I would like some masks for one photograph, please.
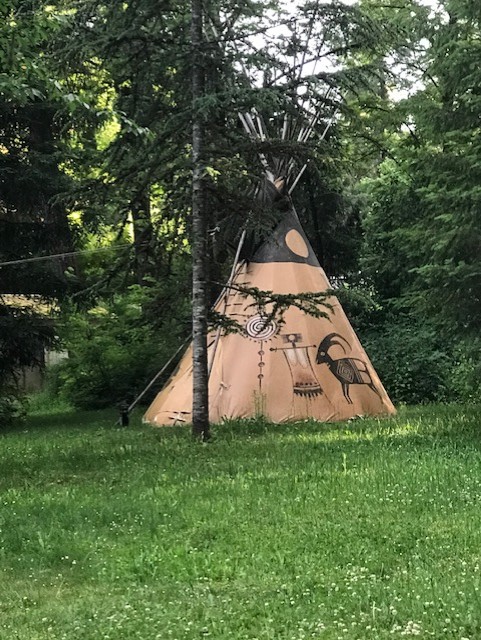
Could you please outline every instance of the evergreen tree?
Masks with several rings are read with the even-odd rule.
[[[19,263],[15,261],[49,254],[56,254],[72,250],[73,244],[65,205],[59,196],[68,189],[69,180],[60,167],[62,159],[62,120],[57,116],[61,107],[52,76],[49,53],[62,28],[62,22],[57,20],[52,3],[8,0],[0,8],[2,27],[0,34],[0,262],[15,262],[0,267],[0,389],[4,389],[19,368],[42,363],[44,347],[52,342],[54,335],[53,327],[31,302],[30,297],[57,298],[66,292],[67,282],[63,273],[71,264],[66,260]]]
[[[481,151],[478,138],[478,113],[481,77],[474,62],[478,55],[480,32],[480,12],[470,1],[444,1],[436,18],[426,25],[424,36],[429,39],[420,54],[417,64],[425,69],[422,88],[398,105],[397,109],[401,116],[397,135],[389,149],[392,159],[386,159],[381,167],[380,177],[370,184],[372,205],[368,219],[368,250],[366,263],[382,295],[395,301],[396,306],[431,315],[454,331],[476,328],[481,306],[481,293],[479,275],[480,220],[479,175]]]

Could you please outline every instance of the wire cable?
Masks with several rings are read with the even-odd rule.
[[[39,262],[67,257],[111,251],[115,251],[133,248],[134,245],[119,245],[115,246],[86,250],[81,250],[56,254],[52,254],[44,256],[37,256],[29,258],[0,262],[0,268],[7,266],[12,266],[22,264]],[[137,246],[146,246],[145,244]]]

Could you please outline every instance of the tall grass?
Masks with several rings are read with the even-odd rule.
[[[18,430],[3,431],[0,438],[2,458],[0,528],[0,639],[33,640],[193,640],[198,638],[269,640],[409,638],[481,638],[481,465],[478,408],[440,406],[406,410],[393,420],[361,420],[335,425],[302,424],[277,426],[257,423],[217,426],[212,444],[194,444],[185,428],[156,430],[140,425],[138,418],[129,429],[114,428],[115,416],[109,413],[52,413],[47,416],[36,414]]]

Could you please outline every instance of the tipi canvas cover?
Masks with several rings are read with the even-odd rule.
[[[209,356],[211,369],[209,381],[210,419],[214,423],[231,418],[250,418],[262,415],[276,423],[309,419],[323,421],[338,421],[361,415],[389,415],[396,411],[336,298],[329,298],[331,309],[323,308],[328,317],[312,317],[294,306],[289,307],[281,319],[263,316],[242,289],[248,287],[280,294],[318,293],[330,290],[330,285],[301,227],[296,213],[291,205],[271,237],[254,254],[251,259],[240,263],[230,284],[215,309],[238,321],[243,331],[235,333],[212,333],[209,337]],[[191,422],[192,402],[192,352],[189,347],[171,378],[149,408],[143,420],[154,425],[172,425]]]

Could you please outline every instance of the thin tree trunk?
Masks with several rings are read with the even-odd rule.
[[[193,111],[192,150],[193,173],[192,180],[192,249],[193,271],[193,304],[192,311],[193,333],[193,403],[192,416],[194,437],[206,440],[209,436],[208,377],[207,334],[207,313],[206,268],[207,244],[206,235],[204,178],[205,172],[203,157],[204,124],[198,110],[197,101],[204,95],[205,71],[203,55],[203,11],[202,0],[191,0],[192,88]]]
[[[140,286],[151,285],[148,278],[154,276],[153,270],[152,253],[153,225],[152,227],[150,195],[147,188],[144,194],[138,197],[136,201],[131,204],[131,210],[133,226],[136,280]]]

